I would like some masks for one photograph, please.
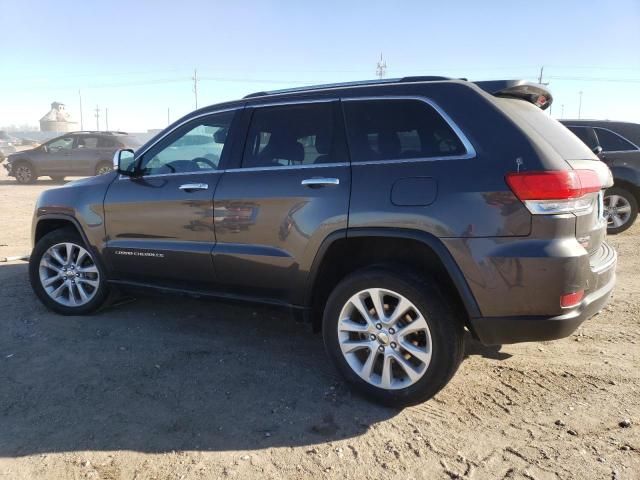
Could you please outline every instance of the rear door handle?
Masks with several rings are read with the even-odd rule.
[[[338,178],[328,178],[315,177],[311,178],[302,180],[301,184],[308,187],[313,188],[317,188],[327,186],[334,186],[339,185],[340,182]]]
[[[185,191],[190,191],[207,190],[208,188],[208,184],[204,183],[188,183],[179,186],[179,189]]]

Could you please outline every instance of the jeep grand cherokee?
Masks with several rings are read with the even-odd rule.
[[[603,213],[603,191],[613,183],[609,169],[581,141],[543,111],[553,100],[544,87],[519,81],[472,82],[438,77],[412,77],[252,94],[240,100],[200,109],[177,121],[136,151],[118,151],[114,172],[47,190],[38,200],[33,222],[34,249],[30,261],[30,277],[35,293],[48,308],[65,315],[85,315],[98,309],[115,286],[124,293],[141,288],[281,305],[308,319],[322,333],[329,356],[348,381],[369,397],[390,405],[407,405],[429,399],[449,381],[462,361],[465,329],[486,345],[564,338],[604,306],[615,283],[616,252],[605,242],[606,224]]]

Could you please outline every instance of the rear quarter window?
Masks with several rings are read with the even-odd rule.
[[[566,160],[597,159],[593,152],[575,135],[559,122],[537,107],[526,101],[517,99],[495,98],[496,103],[507,116],[526,134],[534,141],[544,141],[561,157]]]
[[[356,162],[458,156],[464,155],[468,153],[461,140],[442,116],[430,105],[420,100],[408,99],[381,99],[368,100],[348,99],[343,101],[347,132],[352,161]]]

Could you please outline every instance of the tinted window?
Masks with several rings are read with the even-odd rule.
[[[459,138],[434,108],[423,102],[415,100],[368,100],[366,101],[347,101],[343,103],[352,158],[356,162],[362,161],[451,156],[466,154],[466,150]]]
[[[595,128],[598,138],[599,142],[601,146],[605,152],[619,151],[624,151],[637,150],[635,146],[622,137],[608,130],[603,129],[599,128]]]
[[[144,154],[141,165],[142,171],[144,175],[155,174],[185,173],[217,169],[226,144],[227,135],[236,112],[231,111],[212,115],[185,125],[169,136],[159,144]]]
[[[258,167],[289,166],[328,163],[337,161],[334,147],[334,106],[330,103],[313,103],[309,104],[257,108],[253,113],[245,147],[242,166],[245,168]]]
[[[116,143],[115,139],[106,137],[100,137],[98,141],[98,147],[101,148],[116,148]]]
[[[82,148],[93,149],[97,148],[98,142],[98,138],[94,136],[78,136],[77,139],[75,148]]]
[[[598,146],[598,140],[593,130],[593,128],[589,127],[579,127],[569,126],[568,129],[573,133],[581,140],[592,150]]]

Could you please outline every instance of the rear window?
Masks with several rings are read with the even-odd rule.
[[[496,103],[500,106],[503,112],[514,122],[534,141],[545,141],[560,156],[566,160],[591,159],[597,159],[592,151],[575,135],[570,132],[566,127],[543,111],[529,102],[522,100],[502,98],[495,98]]]
[[[463,155],[467,152],[461,141],[444,119],[434,108],[424,102],[416,100],[403,100],[377,99],[375,100],[353,100],[343,102],[347,130],[352,159],[356,162],[455,156]]]

